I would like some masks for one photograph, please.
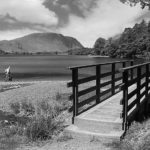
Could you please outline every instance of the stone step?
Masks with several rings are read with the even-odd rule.
[[[112,131],[108,133],[98,133],[92,132],[85,130],[81,129],[74,125],[71,125],[66,128],[65,129],[64,133],[69,136],[72,136],[70,137],[81,140],[84,140],[82,139],[91,141],[94,140],[98,140],[108,143],[114,141],[118,142],[124,133],[124,131]]]
[[[65,131],[67,133],[73,137],[74,138],[78,138],[82,140],[89,139],[95,139],[102,140],[107,142],[116,140],[119,141],[124,132],[122,129],[122,121],[120,118],[120,114],[122,111],[122,106],[120,105],[120,101],[122,97],[122,92],[119,92],[119,93],[115,95],[103,102],[99,104],[85,112],[79,115],[74,118],[74,125],[72,125],[66,128]]]
[[[106,120],[88,119],[81,118],[79,117],[75,117],[74,125],[75,125],[79,128],[84,130],[93,132],[98,133],[110,133],[112,131],[121,131],[122,129],[122,123],[121,119],[116,120],[112,121]]]
[[[98,114],[92,113],[88,115],[83,118],[89,119],[88,118],[100,120],[108,120],[112,121],[118,119],[116,118],[120,118],[120,115],[119,114],[115,114],[109,115],[107,113],[99,114],[101,113]]]

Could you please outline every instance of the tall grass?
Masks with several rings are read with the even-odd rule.
[[[68,100],[63,97],[64,96],[57,92],[54,100],[47,99],[43,99],[39,102],[33,104],[30,102],[26,100],[19,102],[10,103],[10,108],[12,112],[13,116],[14,119],[7,117],[7,120],[4,120],[0,122],[1,128],[0,127],[1,132],[0,137],[4,137],[9,141],[10,138],[18,136],[24,137],[26,141],[27,140],[31,141],[42,140],[51,139],[53,136],[58,134],[64,127],[63,123],[65,118],[59,117],[63,111],[67,110],[70,106],[70,104]],[[2,141],[0,141],[1,145]]]
[[[106,146],[111,146],[113,150],[150,150],[150,141],[149,143],[150,139],[150,119],[149,119],[147,120],[142,123],[135,122],[131,125],[124,138],[121,142],[116,142],[116,143],[114,142]]]

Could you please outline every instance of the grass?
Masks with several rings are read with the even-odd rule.
[[[58,136],[57,141],[58,142],[65,142],[69,140],[72,140],[74,138],[72,136],[67,134],[63,132]]]
[[[119,142],[114,142],[110,144],[105,144],[108,146],[112,148],[112,150],[149,150],[150,148],[150,119],[149,119],[145,120],[145,121],[141,123],[137,122],[133,122],[126,134],[123,140]]]
[[[126,144],[127,146],[127,144],[131,147],[132,147],[133,150],[146,150],[150,149],[150,142],[149,144],[150,136],[150,119],[147,120],[142,123],[138,123],[136,122],[135,124],[135,121],[127,132],[127,134],[124,140],[122,145]]]
[[[68,96],[70,95],[71,89],[66,88],[66,82],[59,82],[59,84],[56,82],[43,82],[41,83],[37,83],[30,86],[20,88],[12,90],[7,91],[0,93],[0,120],[3,120],[2,125],[7,127],[5,131],[10,131],[8,132],[4,132],[0,135],[0,144],[1,144],[8,149],[7,146],[9,145],[11,146],[13,141],[16,147],[23,143],[27,143],[35,141],[35,143],[43,141],[48,139],[52,139],[58,135],[64,128],[64,119],[68,120],[68,116],[63,112],[67,112],[71,105],[71,101],[68,101]],[[58,139],[58,143],[72,139],[71,137],[63,136]],[[80,86],[80,90],[91,86],[96,84],[92,81],[91,83]],[[6,142],[1,141],[2,136]],[[6,143],[8,144],[2,144]],[[86,95],[89,96],[91,95]]]
[[[9,146],[13,149],[17,147],[20,143],[17,137],[21,137],[23,142],[24,141],[36,141],[41,140],[39,141],[51,139],[63,130],[64,126],[64,122],[65,118],[60,116],[62,113],[68,109],[71,105],[71,104],[66,98],[66,94],[62,94],[58,92],[56,92],[56,96],[52,99],[46,98],[41,99],[41,101],[38,101],[33,103],[26,99],[25,99],[21,101],[13,102],[9,103],[9,107],[11,112],[5,112],[1,111],[2,115],[0,124],[1,125],[0,132],[0,146],[2,146],[4,150],[7,149],[11,149],[7,146]],[[15,146],[10,146],[13,145]]]

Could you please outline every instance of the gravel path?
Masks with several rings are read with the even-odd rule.
[[[76,139],[71,139],[73,140],[63,141],[65,142],[60,142],[54,141],[53,143],[49,143],[44,146],[38,147],[39,146],[31,147],[30,146],[22,147],[18,148],[17,150],[112,150],[112,148],[110,147],[108,147],[104,145],[99,141],[83,141],[85,140],[80,141]]]

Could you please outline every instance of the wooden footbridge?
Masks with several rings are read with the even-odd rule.
[[[68,83],[68,87],[72,87],[72,94],[69,99],[73,99],[73,110],[72,125],[66,128],[66,132],[74,137],[79,137],[92,138],[94,137],[102,139],[119,140],[124,134],[132,121],[140,119],[142,115],[146,115],[148,110],[148,102],[150,94],[150,85],[149,87],[150,79],[149,80],[150,72],[150,63],[146,63],[135,65],[133,61],[117,61],[113,62],[91,65],[74,67],[69,68],[72,70],[72,82]],[[85,70],[88,72],[91,68],[93,74],[86,77],[80,77],[80,71]],[[105,70],[107,67],[107,73]]]

